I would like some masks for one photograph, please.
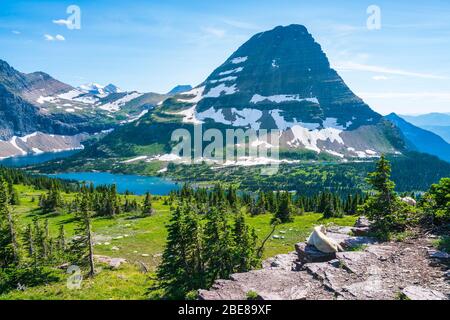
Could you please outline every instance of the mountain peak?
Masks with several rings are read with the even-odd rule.
[[[227,124],[241,117],[235,113],[245,110],[256,110],[255,114],[261,113],[261,129],[286,129],[298,124],[304,124],[309,129],[325,128],[331,126],[347,130],[353,130],[365,125],[374,125],[380,121],[381,115],[375,112],[350,90],[336,71],[331,68],[327,57],[313,37],[303,25],[294,24],[286,26],[278,26],[271,30],[256,34],[241,46],[199,86],[194,90],[196,95],[191,101],[195,101],[197,114],[221,112]],[[180,97],[179,102],[186,102],[186,98]],[[166,103],[169,108],[173,100]]]
[[[192,86],[190,85],[177,85],[171,90],[167,93],[169,95],[173,95],[185,92],[192,90]]]

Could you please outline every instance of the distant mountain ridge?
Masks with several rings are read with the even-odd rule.
[[[79,136],[83,137],[116,127],[122,124],[135,121],[168,96],[155,93],[124,92],[116,86],[112,84],[105,86],[93,83],[76,88],[55,79],[43,72],[35,72],[27,74],[17,71],[5,61],[0,60],[0,142],[0,158],[10,156],[21,155],[25,152],[34,152],[32,147],[23,146],[23,148],[15,144],[15,139],[37,133],[41,142],[45,140],[46,146],[40,144],[35,153],[42,151],[61,150],[61,144],[59,140],[53,139],[52,135],[59,135],[58,139],[62,140],[64,136]],[[69,140],[73,143],[66,148],[79,148],[80,139],[76,138]],[[43,136],[47,135],[44,140]],[[55,143],[51,142],[52,138]]]
[[[431,114],[426,114],[414,116],[406,115],[400,115],[400,117],[413,124],[419,127],[432,132],[438,135],[443,138],[446,142],[450,143],[450,114],[444,113],[429,113]]]
[[[190,85],[177,85],[171,90],[166,94],[169,95],[173,95],[185,92],[192,90],[192,86]]]
[[[407,144],[408,149],[430,154],[438,157],[450,163],[450,144],[446,142],[443,138],[434,133],[418,127],[408,122],[401,117],[395,114],[394,112],[389,115],[385,118],[394,123],[400,130],[404,136]]]

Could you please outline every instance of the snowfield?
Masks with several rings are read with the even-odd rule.
[[[203,98],[217,98],[221,96],[222,94],[226,95],[230,95],[235,93],[239,90],[236,89],[236,84],[234,84],[231,86],[229,86],[229,87],[224,84],[221,84],[217,86],[210,89],[208,93],[203,96]]]
[[[220,71],[219,76],[221,76],[227,75],[240,72],[245,68],[241,67],[238,67],[238,68],[226,71],[221,72]]]
[[[244,62],[247,61],[248,57],[246,56],[244,57],[238,57],[231,60],[232,63],[235,64],[239,64]]]
[[[320,153],[321,151],[318,145],[318,141],[325,141],[336,142],[340,144],[344,145],[344,141],[340,135],[343,131],[333,128],[327,128],[319,130],[313,130],[311,131],[303,127],[296,125],[291,128],[292,133],[295,137],[288,143],[292,146],[298,147],[303,145],[307,149]]]
[[[99,106],[100,109],[110,112],[116,112],[120,110],[122,106],[123,106],[127,103],[138,98],[142,96],[143,94],[135,92],[133,92],[113,102],[102,105]]]
[[[315,97],[309,98],[301,98],[299,94],[291,95],[282,95],[264,96],[257,94],[255,94],[249,102],[254,104],[265,101],[268,101],[276,103],[289,102],[295,101],[300,102],[305,101],[317,104],[319,104],[319,100]]]

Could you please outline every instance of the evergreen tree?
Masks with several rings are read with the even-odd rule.
[[[59,233],[57,239],[57,247],[60,254],[62,254],[65,252],[66,248],[66,243],[64,226],[62,224],[59,229]]]
[[[231,232],[231,228],[225,213],[220,211],[216,208],[211,208],[209,212],[206,215],[206,222],[204,234],[205,240],[204,255],[208,284],[211,285],[217,278],[226,279],[233,273],[233,241]]]
[[[201,243],[202,230],[197,215],[190,204],[184,203],[180,203],[172,212],[172,214],[169,225],[167,226],[168,234],[166,246],[162,258],[162,262],[158,268],[157,273],[161,287],[165,290],[165,294],[172,298],[183,299],[186,293],[204,286],[205,282],[205,276],[201,251],[202,241]]]
[[[257,252],[256,243],[257,237],[253,228],[250,229],[246,223],[244,215],[241,213],[237,213],[235,216],[232,234],[234,242],[234,265],[235,267],[234,272],[245,272],[250,270],[254,268],[258,265],[259,261],[257,256]]]
[[[10,199],[8,185],[4,179],[0,177],[0,267],[6,267],[20,264],[20,250],[17,235],[17,227],[14,215],[10,207]]]
[[[287,223],[293,221],[292,213],[293,209],[291,203],[291,197],[289,193],[290,192],[283,192],[276,198],[279,198],[278,203],[278,207],[273,220],[277,219],[283,223]]]
[[[90,277],[93,277],[95,273],[93,241],[92,225],[91,223],[92,213],[90,205],[89,196],[87,189],[84,189],[79,200],[79,206],[77,214],[78,221],[78,225],[76,230],[76,236],[72,242],[72,246],[71,251],[74,255],[80,264],[88,265],[89,271],[88,273]]]
[[[385,235],[397,228],[401,228],[405,221],[405,213],[403,204],[394,190],[395,186],[394,182],[390,180],[391,168],[389,161],[382,155],[376,166],[376,170],[368,175],[367,181],[374,189],[375,193],[369,197],[365,204],[359,208],[360,213],[365,215],[374,222],[374,228]]]
[[[151,196],[149,192],[147,192],[145,196],[145,198],[142,207],[142,213],[145,215],[150,215],[153,213],[152,202]]]

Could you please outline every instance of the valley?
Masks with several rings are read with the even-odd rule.
[[[427,131],[430,122],[445,126],[440,115],[420,119],[392,113],[385,116],[374,110],[348,86],[325,52],[311,32],[304,25],[292,24],[253,34],[205,75],[198,85],[178,85],[166,93],[120,89],[115,84],[102,85],[94,82],[76,86],[64,83],[41,71],[24,74],[0,59],[0,300],[128,300],[269,299],[406,299],[404,288],[419,285],[434,298],[449,298],[448,272],[450,205],[450,144],[434,130]],[[374,279],[370,266],[383,271],[383,279]],[[427,275],[418,280],[416,266]],[[172,77],[184,78],[175,72]]]

